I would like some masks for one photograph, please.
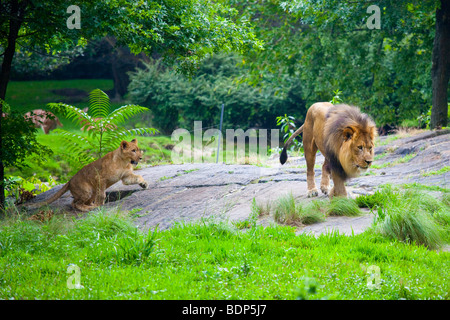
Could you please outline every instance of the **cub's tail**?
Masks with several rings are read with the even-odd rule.
[[[298,129],[296,130],[286,142],[282,151],[280,155],[280,162],[282,165],[286,162],[288,157],[287,152],[287,147],[289,146],[296,136],[297,136],[304,131],[303,130],[304,125],[303,125]]]
[[[67,182],[60,190],[49,199],[45,201],[32,204],[28,206],[24,206],[29,209],[35,209],[45,205],[47,205],[55,201],[59,198],[69,190],[69,182]]]

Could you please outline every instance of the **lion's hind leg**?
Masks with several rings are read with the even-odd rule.
[[[98,206],[94,205],[87,205],[83,203],[79,202],[72,201],[72,206],[73,208],[83,212],[87,212],[96,208]]]
[[[315,173],[314,169],[316,157],[316,155],[318,148],[314,141],[314,139],[310,139],[309,132],[305,131],[303,136],[304,146],[304,152],[306,161],[307,169],[307,181],[308,197],[313,197],[318,196],[318,191],[316,187],[315,180]],[[311,135],[312,137],[312,132]]]
[[[93,189],[90,185],[86,184],[83,184],[76,187],[71,188],[71,192],[74,199],[72,203],[72,207],[77,210],[85,212],[89,211],[93,209],[98,206],[93,204],[93,200],[95,197],[95,193]]]

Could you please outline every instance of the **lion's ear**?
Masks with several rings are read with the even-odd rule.
[[[138,142],[137,139],[133,139],[132,141],[131,139],[131,142],[136,144],[137,146]]]
[[[375,140],[375,139],[377,136],[377,130],[375,126],[373,126],[370,131],[370,134],[371,140]]]
[[[128,142],[126,141],[122,141],[121,144],[121,149],[124,150],[128,147]]]
[[[345,141],[347,141],[351,139],[355,131],[355,129],[354,128],[349,126],[350,127],[346,127],[343,131],[343,136]]]

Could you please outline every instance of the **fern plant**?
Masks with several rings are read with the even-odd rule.
[[[128,140],[137,135],[154,135],[159,131],[153,128],[138,128],[128,129],[123,127],[123,123],[133,116],[148,111],[147,108],[136,105],[125,105],[112,111],[109,97],[106,93],[99,89],[94,89],[89,96],[89,107],[87,112],[74,106],[62,103],[49,103],[48,106],[74,122],[81,128],[88,128],[87,135],[82,135],[61,129],[54,130],[67,144],[68,151],[69,156],[77,163],[79,168],[95,160],[100,158],[110,151],[116,150],[122,140]]]

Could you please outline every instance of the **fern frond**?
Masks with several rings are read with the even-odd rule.
[[[64,141],[65,145],[67,149],[66,157],[71,159],[73,163],[77,165],[78,169],[91,162],[95,160],[93,153],[97,151],[94,143],[88,139],[82,136],[60,129],[56,129],[52,132],[56,133],[58,138]]]
[[[112,124],[117,125],[124,122],[133,116],[138,114],[141,113],[149,111],[149,109],[138,105],[125,105],[110,113],[105,119],[108,119]]]
[[[94,119],[91,117],[85,112],[77,107],[62,103],[48,103],[47,106],[52,109],[62,114],[67,118],[71,120],[78,125],[79,125],[83,124],[92,125]]]
[[[159,132],[157,129],[151,128],[140,128],[128,129],[122,128],[111,132],[109,132],[105,135],[103,139],[103,143],[105,150],[112,151],[119,147],[121,141],[126,140],[131,140],[137,136],[146,136],[153,135]]]
[[[99,89],[94,89],[89,95],[89,108],[91,115],[95,118],[99,117],[103,118],[107,117],[110,111],[110,101],[109,97],[106,93]]]
[[[56,129],[52,131],[58,135],[58,136],[62,138],[67,142],[69,142],[67,146],[68,150],[72,152],[73,151],[84,151],[87,149],[95,149],[96,145],[89,139],[85,137],[62,129]],[[78,148],[80,149],[75,149]]]

